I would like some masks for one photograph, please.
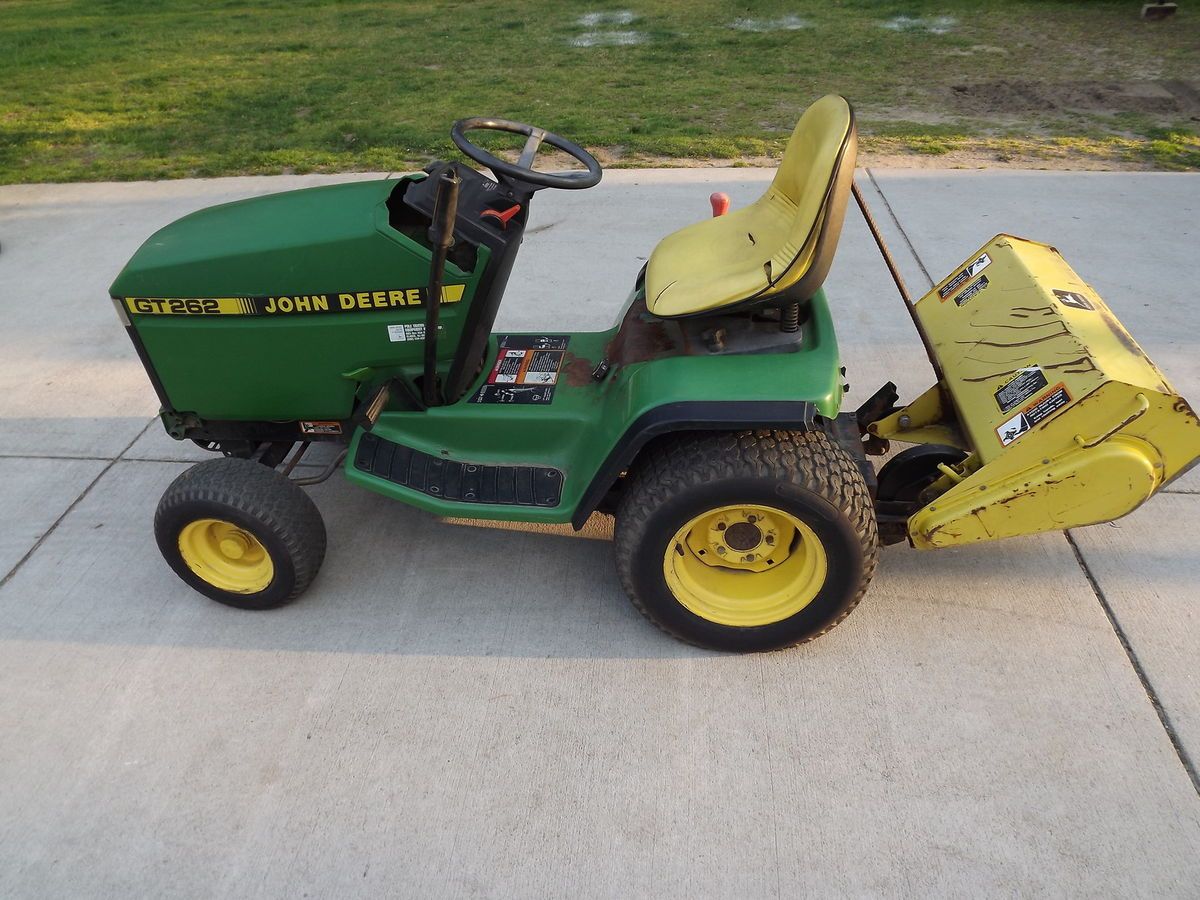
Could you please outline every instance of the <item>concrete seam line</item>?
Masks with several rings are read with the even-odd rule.
[[[1121,627],[1115,613],[1104,592],[1088,566],[1080,548],[1069,530],[1063,532],[1083,573],[1108,620],[1139,680],[1168,738],[1196,793],[1200,796],[1200,772],[1181,742],[1168,713],[1160,701],[1148,675],[1137,657],[1127,636]]]
[[[149,428],[158,418],[154,417],[144,426],[115,458],[109,459],[103,468],[55,520],[45,532],[36,540],[34,544],[14,565],[0,580],[0,589],[4,588],[19,570],[54,532],[62,522],[82,501],[98,483]]]
[[[879,196],[887,212],[899,231],[918,266],[931,287],[936,284],[898,218],[889,201],[875,178],[872,170],[867,167],[866,172],[869,180]]]
[[[33,460],[86,461],[123,462],[138,462],[172,464],[196,464],[204,460],[176,458],[154,457],[129,457],[122,455],[116,458],[97,456],[67,456],[32,454],[6,454],[0,453],[0,459]],[[307,462],[301,461],[297,468],[322,468],[327,464],[318,462]],[[146,433],[144,428],[141,434]],[[128,451],[128,446],[123,453]]]
[[[0,459],[36,459],[70,461],[104,461],[106,462],[115,461],[115,457],[86,455],[29,454],[13,453],[0,453]]]

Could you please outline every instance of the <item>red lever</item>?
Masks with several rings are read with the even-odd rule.
[[[731,201],[728,195],[722,192],[715,192],[710,195],[710,203],[712,207],[713,217],[719,217],[725,215],[729,210]]]
[[[502,229],[506,229],[508,223],[511,218],[522,209],[518,203],[505,210],[485,209],[480,214],[481,218],[487,217],[491,217],[497,220]]]

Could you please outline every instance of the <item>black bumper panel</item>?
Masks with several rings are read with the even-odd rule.
[[[461,462],[438,457],[389,441],[371,433],[364,433],[358,445],[353,466],[358,470],[439,499],[464,503],[545,507],[559,506],[564,475],[557,469],[527,466],[500,466]]]

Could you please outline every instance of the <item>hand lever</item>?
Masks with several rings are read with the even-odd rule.
[[[439,314],[445,265],[448,251],[455,241],[453,237],[458,203],[459,179],[454,169],[447,167],[439,177],[433,215],[428,235],[432,250],[426,306],[424,365],[422,384],[423,399],[427,407],[441,405],[441,400],[437,382],[437,354]]]
[[[504,210],[490,209],[485,209],[480,213],[480,217],[484,219],[491,218],[497,222],[502,230],[506,229],[509,220],[521,210],[520,204],[515,204]]]

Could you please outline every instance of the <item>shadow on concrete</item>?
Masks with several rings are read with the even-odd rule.
[[[686,646],[653,629],[630,605],[616,575],[610,542],[456,525],[350,485],[338,476],[311,490],[325,518],[330,540],[323,571],[307,593],[289,606],[268,612],[244,613],[207,600],[180,583],[162,561],[152,535],[153,512],[161,491],[187,464],[121,460],[106,474],[0,591],[0,635],[11,640],[226,648],[249,651],[296,651],[450,657],[613,658],[677,658],[718,655]],[[839,636],[857,620],[897,617],[902,621],[876,623],[902,632],[936,619],[938,607],[972,607],[982,616],[1017,616],[1044,623],[1069,620],[1075,613],[1059,604],[1041,605],[1018,587],[1022,581],[1062,582],[1062,593],[1078,594],[1085,586],[1060,533],[1053,535],[923,555],[902,546],[883,549],[880,569],[862,607],[835,633],[792,653],[821,656],[845,646]]]

